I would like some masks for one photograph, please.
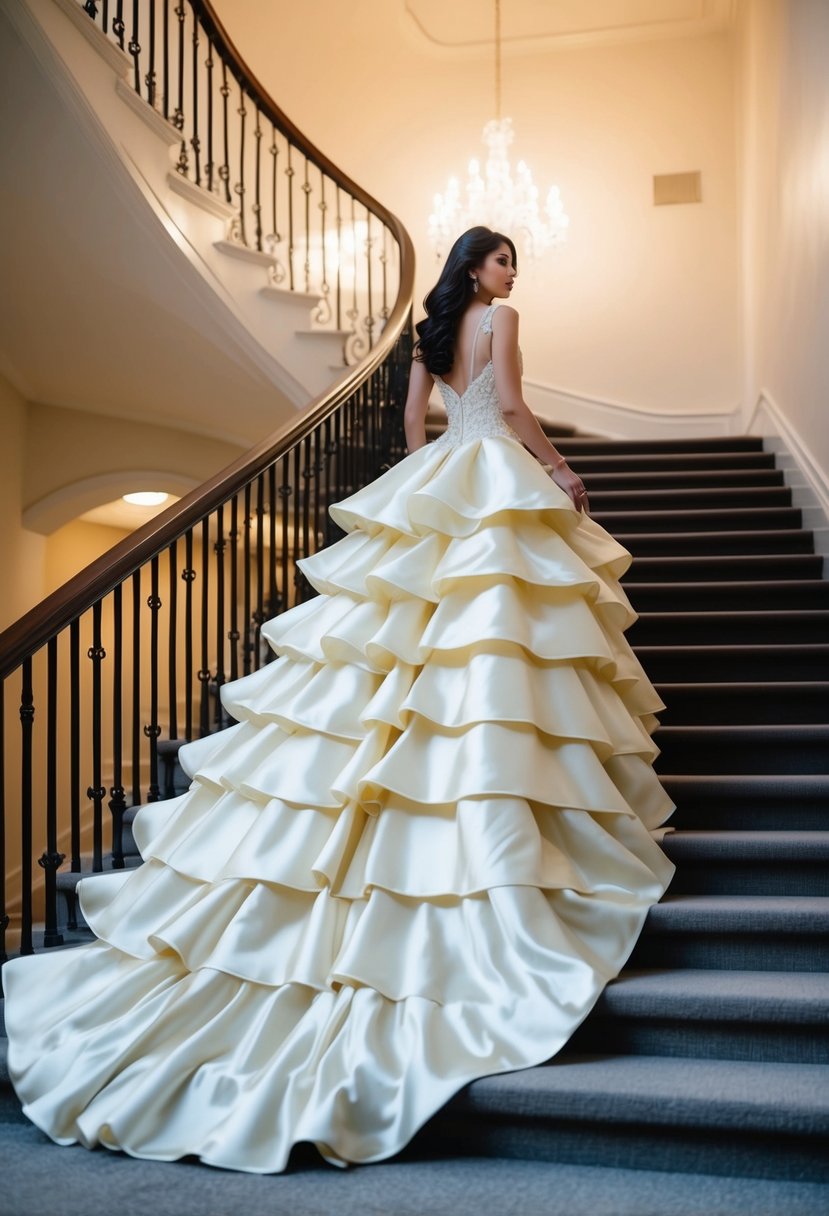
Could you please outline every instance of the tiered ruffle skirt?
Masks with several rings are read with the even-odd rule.
[[[674,807],[653,771],[655,714],[665,708],[622,634],[637,617],[619,583],[632,555],[570,500],[519,443],[501,437],[419,449],[364,489],[330,508],[347,536],[299,564],[319,594],[262,628],[278,659],[223,689],[224,704],[239,724],[182,748],[181,761],[194,780],[187,794],[142,808],[133,824],[143,866],[85,879],[79,886],[83,913],[99,940],[77,949],[14,960],[5,969],[10,1072],[27,1115],[59,1143],[99,1144],[166,1161],[193,1153],[213,1165],[256,1172],[282,1171],[294,1143],[310,1140],[331,1163],[368,1162],[394,1155],[459,1088],[476,1077],[546,1062],[564,1045],[633,949],[649,907],[663,895],[674,869],[657,842]]]

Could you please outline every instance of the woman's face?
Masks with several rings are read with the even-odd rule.
[[[508,298],[517,272],[514,266],[510,248],[506,243],[502,243],[499,248],[487,254],[483,264],[472,272],[472,276],[479,279],[479,290],[495,298]]]

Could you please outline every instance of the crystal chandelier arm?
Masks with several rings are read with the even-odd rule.
[[[561,454],[549,441],[537,419],[525,402],[523,396],[518,343],[519,313],[510,305],[502,305],[497,308],[492,320],[492,351],[493,369],[498,397],[503,415],[525,444],[541,463],[553,465],[562,460]]]

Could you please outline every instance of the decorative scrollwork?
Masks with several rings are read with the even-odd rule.
[[[86,796],[91,800],[99,802],[103,801],[106,795],[106,790],[104,786],[95,787],[89,786],[86,791]]]
[[[38,860],[38,865],[45,870],[57,870],[65,859],[65,853],[54,851],[52,852],[44,852]]]
[[[312,314],[313,320],[320,325],[327,325],[333,318],[333,312],[330,302],[330,287],[326,282],[322,282],[321,297],[317,306]]]
[[[283,263],[277,258],[268,268],[268,281],[270,286],[278,287],[283,283],[287,276],[287,272]]]
[[[209,670],[205,669],[201,669],[196,673],[197,679],[200,683],[207,683],[211,678],[211,674]]]
[[[89,659],[95,662],[101,662],[106,656],[106,651],[102,645],[88,647],[87,655]]]
[[[147,600],[147,606],[153,611],[158,611],[162,606],[162,601],[160,597],[150,595]]]
[[[192,583],[197,577],[195,569],[189,568],[184,568],[181,572],[181,579],[186,583]]]
[[[161,733],[161,725],[148,725],[143,726],[143,733],[148,739],[153,738],[158,738]]]

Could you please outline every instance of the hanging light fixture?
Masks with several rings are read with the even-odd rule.
[[[458,178],[450,178],[445,194],[434,195],[434,210],[429,219],[429,238],[437,257],[441,258],[461,232],[476,224],[484,224],[511,236],[531,261],[537,260],[550,248],[565,240],[569,219],[565,213],[557,186],[550,187],[542,215],[538,204],[539,192],[533,181],[532,173],[524,161],[519,160],[513,180],[508,151],[514,137],[511,117],[501,118],[501,67],[500,0],[495,0],[496,92],[496,116],[483,127],[483,140],[488,150],[483,178],[477,158],[470,160],[465,202],[461,200]]]

